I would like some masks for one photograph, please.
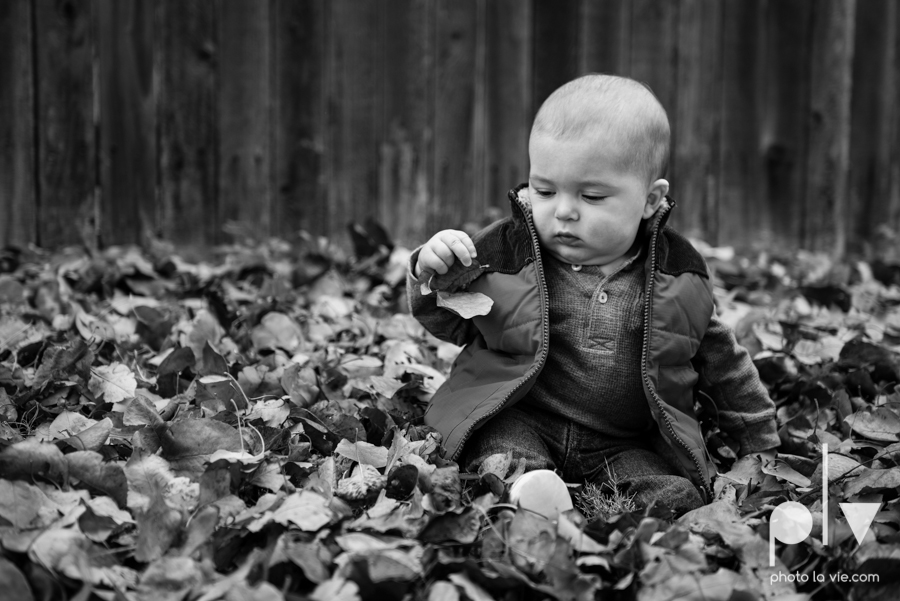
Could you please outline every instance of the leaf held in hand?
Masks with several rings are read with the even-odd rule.
[[[437,297],[437,306],[445,308],[457,314],[465,319],[469,319],[476,316],[488,315],[493,305],[493,300],[489,297],[481,293],[460,292],[454,293],[438,292]]]

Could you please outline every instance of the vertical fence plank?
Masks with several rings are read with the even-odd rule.
[[[25,0],[4,1],[0,7],[0,88],[0,211],[4,217],[0,229],[0,244],[24,245],[35,240],[35,180],[34,176],[33,93],[34,66],[32,52],[32,4]]]
[[[99,65],[99,137],[101,196],[101,237],[104,244],[123,243],[136,243],[140,237],[142,223],[153,224],[155,219],[157,181],[156,164],[156,113],[153,68],[154,64],[154,3],[148,0],[121,2],[114,0],[96,0],[95,9]]]
[[[766,67],[760,59],[761,22],[762,18],[758,3],[730,0],[722,5],[724,17],[720,51],[723,63],[723,75],[727,78],[721,89],[722,124],[720,142],[721,152],[720,193],[715,202],[719,221],[712,242],[742,245],[751,241],[759,245],[772,241],[767,232],[767,204],[761,201],[762,159],[759,152],[759,127],[762,99],[761,70]]]
[[[435,4],[433,0],[396,0],[382,5],[384,12],[384,129],[379,172],[380,220],[397,242],[409,245],[421,243],[427,235],[427,214],[433,200],[433,155],[434,85]]]
[[[720,50],[722,42],[722,5],[719,0],[682,0],[679,18],[678,37],[679,53],[677,69],[677,93],[674,107],[670,107],[669,114],[673,130],[673,143],[669,173],[672,195],[679,204],[679,209],[673,213],[673,223],[687,235],[698,236],[717,231],[720,176],[720,137],[722,114],[723,61]]]
[[[528,140],[533,112],[532,101],[531,8],[528,3],[517,0],[488,0],[485,25],[487,35],[485,83],[486,122],[485,141],[486,178],[484,194],[486,205],[498,209],[488,211],[487,219],[507,212],[506,192],[512,187],[528,179]]]
[[[897,3],[889,0],[867,0],[858,4],[853,65],[851,133],[849,168],[849,232],[857,251],[869,234],[878,231],[879,225],[890,223],[891,162],[897,158],[891,156],[892,144],[898,124],[898,107],[895,44],[897,33]]]
[[[581,0],[581,10],[579,20],[579,45],[578,73],[596,72],[622,75],[630,72],[631,58],[631,0],[605,0],[601,2],[593,0]]]
[[[159,130],[160,208],[159,227],[164,236],[182,244],[209,244],[214,242],[220,225],[216,222],[217,188],[216,35],[216,4],[201,0],[165,0],[160,3],[159,51],[160,87],[158,99]]]
[[[811,71],[810,116],[812,120],[809,139],[807,165],[808,183],[804,200],[806,214],[804,243],[812,247],[828,249],[836,256],[841,256],[845,250],[850,136],[850,112],[856,0],[824,0],[815,4]]]
[[[335,0],[330,3],[329,31],[330,35],[327,62],[328,83],[328,142],[327,146],[329,229],[335,239],[344,239],[347,223],[378,214],[379,174],[378,159],[381,142],[383,107],[381,48],[382,27],[380,5],[376,2],[357,3],[350,0]]]
[[[97,161],[94,116],[94,100],[92,5],[90,0],[83,0],[61,3],[51,0],[37,0],[34,4],[35,15],[36,115],[37,164],[36,169],[40,197],[37,204],[38,241],[42,246],[53,247],[81,242],[81,232],[93,243],[96,213]]]
[[[323,83],[325,36],[325,0],[276,0],[273,9],[272,31],[273,41],[273,119],[271,124],[273,172],[272,194],[274,232],[283,235],[289,235],[301,229],[311,232],[321,232],[327,223],[327,211],[323,172],[324,134],[324,102]]]
[[[355,0],[163,0],[11,0],[0,7],[0,109],[8,117],[0,122],[0,242],[54,246],[80,240],[78,224],[99,210],[104,243],[139,241],[142,226],[156,227],[180,243],[220,241],[222,223],[241,220],[259,235],[305,230],[342,240],[347,222],[375,215],[401,243],[418,242],[436,229],[480,220],[492,204],[504,209],[503,192],[527,174],[527,138],[533,112],[553,89],[584,71],[623,73],[648,82],[668,110],[673,124],[672,193],[681,203],[675,223],[714,242],[795,247],[857,250],[881,224],[900,224],[900,7],[887,0],[844,0],[730,0],[527,0],[395,0],[386,3]]]
[[[557,88],[578,74],[579,63],[581,2],[577,0],[533,0],[533,87],[533,105],[536,111],[546,98]]]
[[[472,208],[478,199],[472,199],[473,157],[476,141],[472,127],[475,108],[475,86],[476,4],[468,2],[459,3],[452,0],[436,0],[436,19],[435,38],[436,48],[434,129],[435,133],[434,160],[434,195],[430,211],[429,230],[460,227],[472,213]]]
[[[676,43],[678,28],[678,16],[680,0],[670,0],[663,2],[656,0],[634,0],[632,4],[631,47],[631,63],[628,75],[649,85],[667,111],[672,111],[675,105],[677,62],[678,51]]]
[[[896,231],[900,230],[900,115],[896,113],[897,107],[895,102],[895,110],[894,119],[891,125],[892,132],[888,154],[890,158],[890,180],[888,192],[888,225]],[[890,67],[894,83],[892,92],[895,98],[900,98],[900,9],[896,9],[894,14],[893,47],[892,55],[893,63]]]
[[[802,225],[806,214],[803,201],[806,185],[806,158],[809,123],[808,116],[808,100],[810,92],[809,67],[812,31],[811,27],[813,4],[805,0],[763,0],[762,5],[764,35],[761,40],[766,69],[762,83],[764,96],[760,127],[763,170],[760,202],[764,203],[770,216],[774,240],[788,248],[795,248],[800,244]]]
[[[269,42],[270,4],[267,0],[220,0],[219,11],[218,129],[219,133],[219,201],[218,220],[230,233],[263,237],[271,232],[271,154],[269,133],[271,101],[270,79],[271,55]]]

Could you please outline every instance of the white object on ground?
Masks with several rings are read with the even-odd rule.
[[[528,472],[519,477],[512,485],[509,492],[510,501],[520,507],[537,513],[551,520],[557,520],[559,513],[573,509],[572,501],[565,483],[556,473],[550,470],[541,469]]]

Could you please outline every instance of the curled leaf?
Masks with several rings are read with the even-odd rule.
[[[381,490],[386,485],[386,478],[379,473],[377,469],[370,465],[362,464],[358,464],[354,470],[351,476],[343,479],[339,482],[335,490],[335,495],[343,499],[350,501],[359,501]]]
[[[859,411],[848,416],[844,420],[854,431],[871,440],[890,442],[897,442],[900,434],[900,417],[890,409],[883,406],[879,406],[870,411],[865,410]]]
[[[0,454],[0,477],[10,479],[22,478],[29,480],[39,476],[58,483],[65,483],[68,478],[68,466],[62,453],[54,444],[42,443],[32,438],[5,448]]]
[[[65,456],[68,466],[70,477],[75,478],[91,488],[101,491],[110,496],[121,508],[126,506],[128,489],[126,476],[121,465],[110,462],[105,462],[101,454],[91,451],[76,451]]]
[[[359,463],[368,465],[378,468],[382,468],[387,465],[388,449],[384,447],[374,445],[364,441],[360,441],[353,443],[346,439],[342,439],[334,451],[336,453]]]
[[[465,319],[469,319],[476,316],[488,315],[493,305],[493,300],[489,297],[481,293],[461,292],[451,293],[439,291],[437,295],[437,306],[445,308]]]

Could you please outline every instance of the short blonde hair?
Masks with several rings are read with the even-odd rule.
[[[544,134],[560,137],[605,134],[619,136],[623,145],[623,167],[636,172],[647,178],[648,183],[664,176],[667,168],[671,135],[666,111],[647,85],[629,78],[602,74],[589,74],[568,82],[553,92],[540,107],[533,123],[531,135]]]

